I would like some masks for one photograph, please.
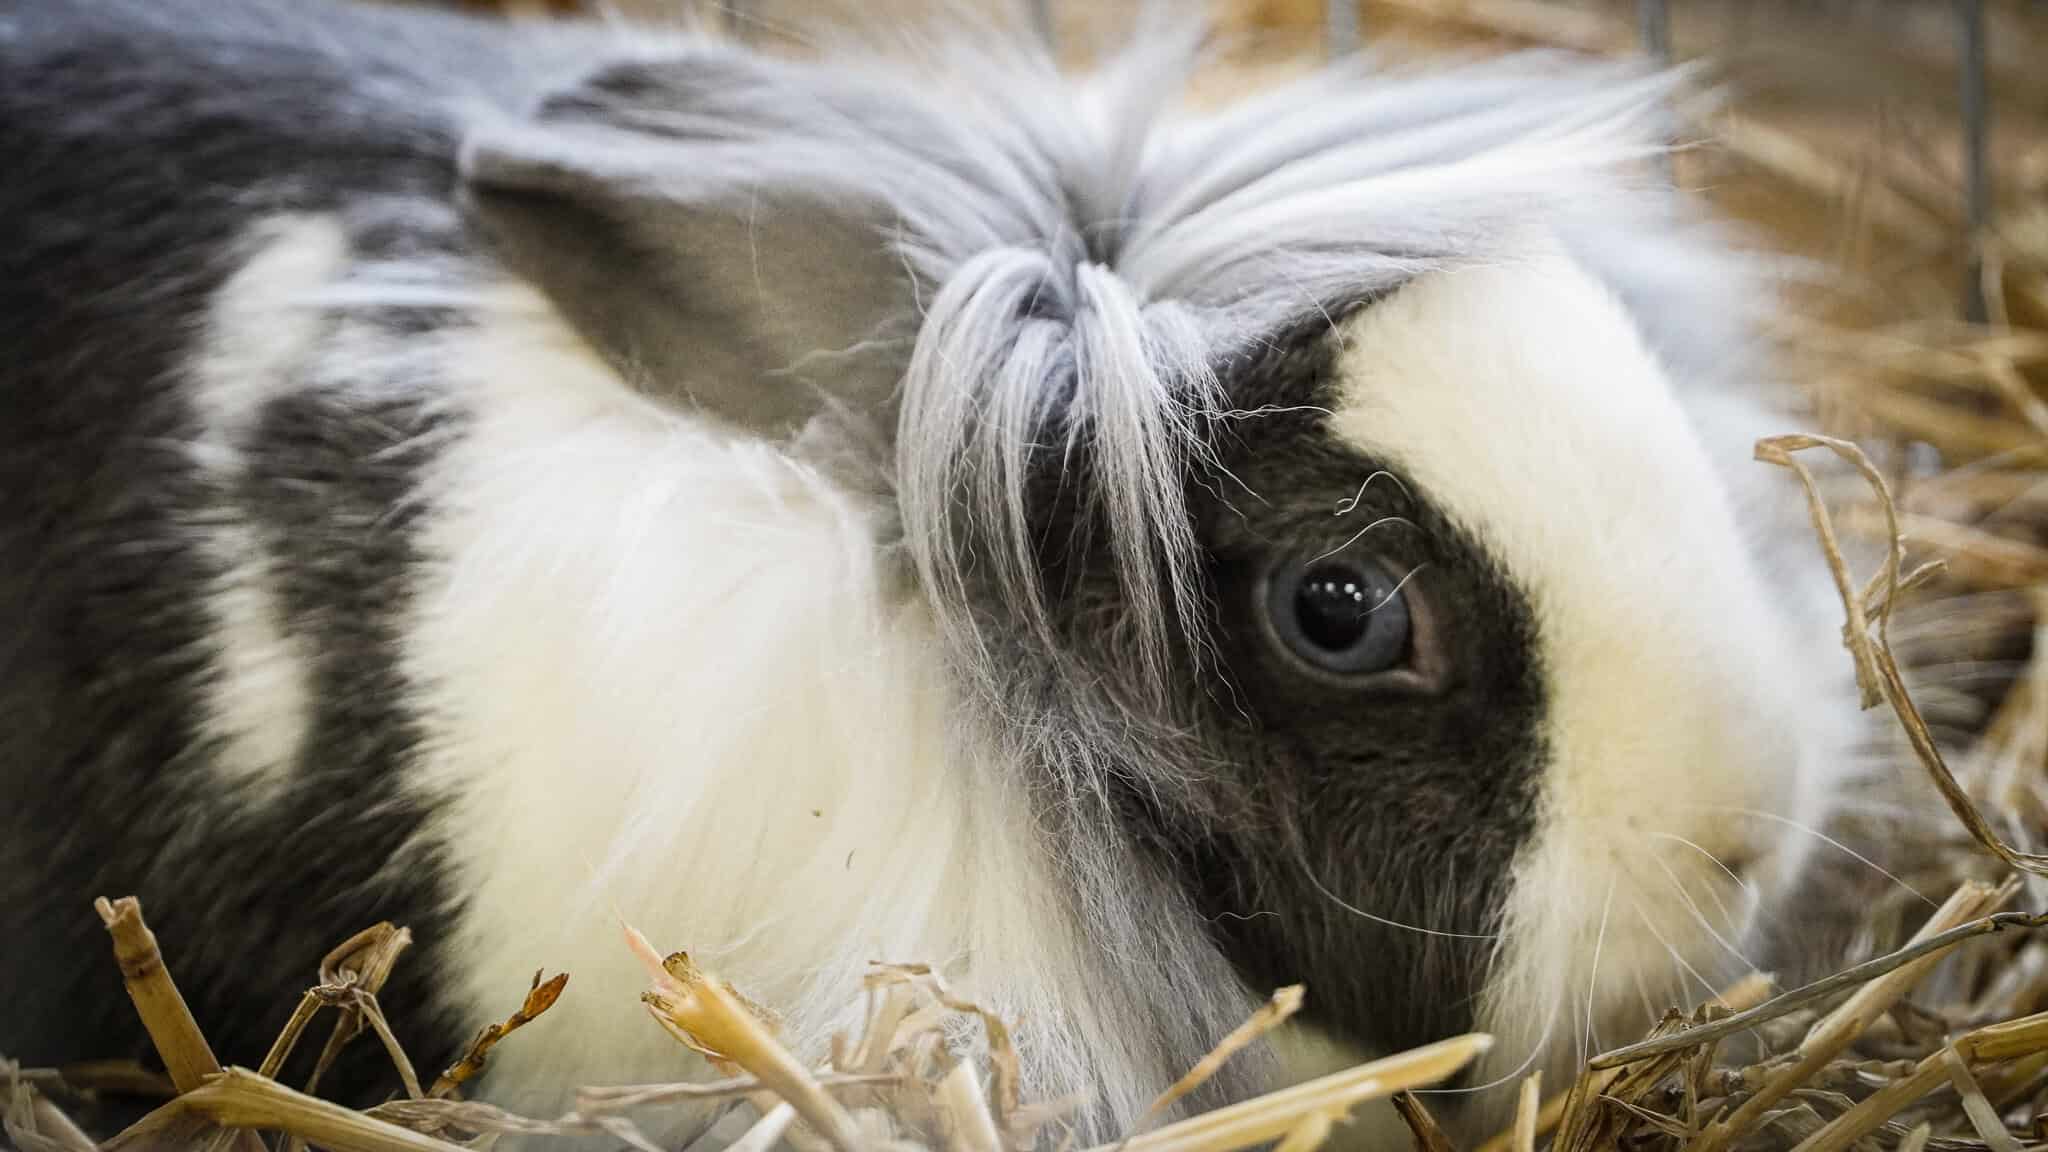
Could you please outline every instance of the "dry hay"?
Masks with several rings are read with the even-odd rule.
[[[490,1049],[549,1008],[564,991],[567,976],[535,981],[517,1012],[480,1032],[464,1056],[426,1087],[385,1022],[375,997],[411,939],[406,929],[380,923],[336,947],[258,1069],[222,1068],[187,1008],[134,898],[97,902],[135,1008],[168,1072],[167,1079],[138,1068],[23,1069],[0,1061],[0,1128],[20,1152],[87,1152],[96,1146],[59,1105],[105,1092],[155,1092],[170,1100],[99,1148],[189,1149],[207,1152],[301,1152],[309,1146],[343,1152],[449,1152],[488,1146],[505,1133],[534,1136],[597,1135],[643,1152],[659,1152],[632,1116],[682,1103],[733,1101],[752,1106],[757,1119],[729,1148],[757,1152],[785,1143],[801,1152],[850,1152],[942,1148],[963,1152],[1009,1152],[1056,1144],[1078,1100],[1027,1102],[1020,1097],[1017,1056],[1005,1021],[957,995],[928,966],[876,964],[865,981],[865,1025],[858,1039],[840,1037],[823,1068],[808,1068],[777,1041],[775,1015],[679,953],[664,956],[628,925],[621,943],[641,958],[650,978],[643,1002],[653,1021],[726,1078],[716,1081],[581,1089],[572,1112],[548,1120],[461,1099],[461,1086],[485,1067]],[[1122,1141],[1089,1152],[1218,1152],[1278,1142],[1290,1152],[1313,1150],[1358,1103],[1442,1081],[1491,1046],[1483,1034],[1457,1037],[1155,1129],[1148,1123],[1300,1007],[1304,990],[1285,987],[1159,1099]],[[367,1031],[383,1044],[403,1087],[403,1096],[366,1110],[351,1110],[311,1095],[340,1048]],[[323,1008],[336,1016],[306,1089],[294,1089],[276,1079],[297,1044]],[[947,1036],[964,1023],[981,1029],[989,1055],[985,1064],[955,1057]]]
[[[1592,1058],[1569,1089],[1545,1102],[1537,1076],[1523,1082],[1514,1125],[1478,1152],[1533,1152],[1543,1138],[1561,1152],[1619,1148],[1697,1152],[1760,1149],[1835,1152],[1855,1147],[2013,1152],[2048,1142],[2048,943],[2035,933],[2048,914],[2006,910],[2048,860],[2008,845],[1954,774],[1915,705],[1889,644],[1889,622],[1905,596],[1941,577],[1939,562],[1907,568],[1900,514],[1881,472],[1849,441],[1802,434],[1760,440],[1756,455],[1799,476],[1845,606],[1844,640],[1868,706],[1887,705],[1974,847],[2015,870],[1999,885],[1964,881],[1903,947],[1768,999],[1771,977],[1757,973],[1689,1016],[1672,1009],[1644,1040]],[[97,902],[130,996],[167,1072],[169,1101],[100,1148],[267,1152],[266,1131],[282,1152],[443,1152],[487,1146],[501,1136],[595,1134],[645,1152],[656,1150],[632,1114],[684,1102],[742,1100],[758,1118],[730,1147],[757,1152],[786,1143],[801,1152],[945,1148],[954,1152],[1016,1152],[1054,1145],[1076,1101],[1024,1102],[1008,1023],[952,992],[937,973],[921,965],[875,965],[866,980],[863,1034],[838,1040],[823,1067],[808,1068],[776,1040],[776,1016],[679,953],[663,955],[628,925],[621,936],[649,973],[644,1005],[654,1022],[728,1078],[715,1082],[582,1089],[571,1113],[543,1120],[460,1099],[461,1086],[485,1068],[491,1048],[548,1010],[568,980],[537,975],[517,1011],[481,1032],[462,1058],[427,1085],[390,1031],[375,998],[411,939],[406,929],[380,923],[335,948],[258,1069],[220,1068],[133,899]],[[1276,1143],[1283,1152],[1312,1152],[1361,1102],[1393,1095],[1422,1152],[1454,1148],[1409,1089],[1440,1083],[1490,1046],[1485,1035],[1461,1036],[1147,1131],[1149,1122],[1302,1005],[1303,989],[1285,988],[1159,1099],[1124,1139],[1089,1152],[1221,1152]],[[152,1086],[150,1073],[129,1069],[32,1070],[0,1064],[0,1126],[20,1152],[82,1152],[95,1146],[58,1103],[104,1090]],[[1822,448],[1854,464],[1890,532],[1881,569],[1866,580],[1852,574],[1821,487],[1799,453]],[[343,1045],[367,1033],[386,1050],[404,1095],[362,1112],[311,1095]],[[304,1092],[276,1078],[321,1011],[336,1017]],[[956,1057],[946,1036],[961,1023],[981,1030],[987,1064]]]
[[[1752,0],[1687,0],[1679,14],[1677,52],[1751,61],[1751,86],[1720,114],[1717,146],[1681,156],[1680,176],[1806,259],[1779,332],[1789,373],[1831,438],[1779,438],[1759,445],[1759,457],[1805,479],[1846,607],[1845,645],[1869,705],[1900,716],[1899,772],[1871,783],[1885,802],[1850,808],[1837,832],[1847,842],[1898,844],[1886,876],[1846,865],[1811,894],[1818,977],[1756,974],[1690,1015],[1673,1010],[1640,1042],[1593,1058],[1570,1085],[1523,1084],[1515,1124],[1476,1152],[1628,1148],[1654,1152],[2011,1151],[2048,1146],[2048,942],[2037,932],[2048,897],[2029,847],[2048,829],[2048,351],[2048,76],[2029,65],[2048,55],[2048,19],[2039,5],[1990,4],[1995,215],[1988,231],[1968,226],[1942,4],[1764,6]],[[330,955],[261,1068],[220,1069],[132,900],[101,904],[124,977],[169,1076],[126,1064],[31,1070],[0,1062],[0,1141],[26,1152],[80,1152],[94,1145],[66,1115],[101,1097],[156,1096],[169,1101],[109,1147],[449,1152],[513,1133],[595,1133],[630,1147],[651,1147],[634,1119],[685,1102],[726,1101],[757,1116],[739,1148],[927,1147],[976,1152],[1059,1146],[1073,1102],[1020,1100],[1008,1027],[917,966],[876,966],[863,989],[867,1024],[820,1068],[804,1067],[776,1042],[773,1016],[679,954],[662,956],[628,928],[625,941],[649,964],[648,1013],[727,1078],[714,1082],[584,1090],[569,1115],[536,1120],[460,1099],[491,1050],[562,995],[565,977],[541,981],[452,1068],[424,1083],[385,1026],[375,996],[410,937],[385,924],[351,936]],[[1422,1152],[1453,1149],[1409,1088],[1447,1078],[1486,1044],[1466,1036],[1164,1127],[1143,1126],[1111,1149],[1213,1151],[1277,1143],[1284,1152],[1316,1148],[1359,1101],[1392,1093]],[[1598,51],[1626,48],[1633,24],[1622,0],[1372,0],[1363,11],[1371,35],[1474,51],[1541,43]],[[364,1112],[339,1107],[274,1078],[322,1012],[334,1016],[317,1068],[349,1042],[382,1044],[400,1073],[404,1096]],[[1239,88],[1295,67],[1314,43],[1320,5],[1303,0],[1235,0],[1229,26],[1259,35],[1216,85]],[[1300,1005],[1301,989],[1286,989],[1161,1099],[1163,1108]],[[992,1057],[986,1067],[956,1059],[943,1037],[978,1028]],[[1966,269],[1978,279],[1983,318],[1957,318]],[[1068,5],[1061,26],[1086,24],[1115,5]],[[1950,895],[1931,916],[1913,891]],[[1808,469],[1809,449],[1837,457],[1832,468]]]

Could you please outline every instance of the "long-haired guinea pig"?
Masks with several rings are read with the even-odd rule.
[[[700,39],[284,0],[15,0],[0,7],[0,1052],[37,1065],[145,1052],[90,898],[135,891],[221,1059],[255,1064],[332,944],[378,919],[415,932],[383,1003],[423,1065],[514,1004],[537,967],[573,974],[559,1008],[493,1057],[486,1097],[543,1113],[569,1085],[685,1076],[683,1050],[645,1018],[620,916],[781,1012],[786,1040],[809,1059],[857,1021],[860,976],[873,959],[933,962],[1018,1026],[1028,1094],[1088,1094],[1087,1130],[1113,1134],[1282,983],[1307,985],[1300,1036],[1228,1066],[1217,1096],[1476,1028],[1497,1043],[1435,1106],[1457,1124],[1490,1123],[1518,1069],[1563,1066],[1745,971],[1758,917],[1797,875],[1851,728],[1828,585],[1787,477],[1750,459],[1754,437],[1786,429],[1764,403],[1760,266],[1669,186],[1670,77],[1622,64],[1524,57],[1411,71],[1340,62],[1217,109],[1182,99],[1202,37],[1164,24],[1084,77],[1063,77],[1027,39],[942,29],[881,48],[773,55]],[[341,1093],[382,1092],[371,1052]]]

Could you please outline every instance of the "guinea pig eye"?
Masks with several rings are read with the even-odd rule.
[[[1264,608],[1274,635],[1294,656],[1321,671],[1348,676],[1365,676],[1405,667],[1411,656],[1412,615],[1405,587],[1382,565],[1373,561],[1328,557],[1306,562],[1284,562],[1273,570],[1267,579]]]

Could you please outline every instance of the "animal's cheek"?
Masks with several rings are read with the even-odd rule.
[[[1580,619],[1574,628],[1546,630],[1547,752],[1534,835],[1512,868],[1501,946],[1483,1001],[1481,1024],[1501,1037],[1493,1059],[1511,1069],[1542,1047],[1553,1067],[1572,1055],[1581,1036],[1596,1048],[1637,1040],[1659,1014],[1704,1003],[1755,968],[1752,928],[1793,875],[1813,838],[1798,830],[1818,820],[1813,782],[1828,749],[1808,714],[1831,710],[1777,660],[1784,640],[1766,626],[1760,590],[1740,572],[1730,572],[1722,588],[1728,615],[1710,628],[1695,614],[1633,616],[1626,601],[1611,601],[1603,621]]]

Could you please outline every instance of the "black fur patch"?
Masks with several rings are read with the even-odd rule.
[[[1233,423],[1222,461],[1232,476],[1214,477],[1201,513],[1224,683],[1201,703],[1204,728],[1222,771],[1235,774],[1250,804],[1197,842],[1183,842],[1181,865],[1220,941],[1256,989],[1306,982],[1308,1015],[1341,1037],[1375,1048],[1402,1048],[1470,1029],[1494,942],[1397,929],[1359,916],[1330,897],[1390,921],[1473,938],[1498,930],[1511,862],[1530,836],[1545,753],[1540,734],[1543,694],[1535,627],[1528,601],[1485,549],[1431,506],[1428,493],[1397,473],[1372,483],[1350,512],[1334,514],[1384,462],[1369,459],[1331,437],[1318,410],[1338,404],[1331,367],[1340,345],[1320,318],[1229,369],[1233,400],[1242,408],[1271,410]],[[1394,515],[1412,522],[1386,524],[1349,546],[1346,553],[1381,556],[1398,572],[1419,568],[1409,586],[1441,623],[1451,676],[1438,696],[1378,691],[1308,672],[1281,652],[1259,619],[1268,606],[1255,590],[1268,565],[1337,548],[1371,522]]]
[[[1333,371],[1340,344],[1321,314],[1220,367],[1232,404],[1249,413],[1219,423],[1220,470],[1189,477],[1189,503],[1207,559],[1208,645],[1180,645],[1174,699],[1158,703],[1135,693],[1124,601],[1108,562],[1107,527],[1089,499],[1092,450],[1041,449],[1031,495],[1038,552],[1056,619],[1058,652],[1017,645],[998,709],[1011,729],[1061,733],[1096,750],[1124,841],[1144,846],[1121,884],[1148,885],[1161,872],[1208,922],[1208,933],[1255,995],[1296,981],[1308,985],[1306,1017],[1366,1049],[1400,1049],[1471,1029],[1508,894],[1510,866],[1534,831],[1536,798],[1547,755],[1541,732],[1545,696],[1534,615],[1525,595],[1481,544],[1431,505],[1427,490],[1334,438],[1324,413],[1338,402]],[[1334,550],[1375,518],[1406,517],[1353,545],[1416,575],[1409,587],[1440,620],[1450,675],[1441,694],[1420,696],[1364,688],[1306,672],[1269,640],[1256,587],[1271,564]],[[1059,837],[1078,843],[1093,835],[1087,808],[1047,797]],[[1394,474],[1371,485],[1345,516],[1335,512],[1378,469]],[[1388,921],[1429,928],[1439,936],[1386,925],[1344,909],[1338,900]],[[1171,934],[1171,902],[1161,898],[1154,936]],[[990,589],[985,610],[1001,615],[1002,599]],[[1048,739],[1046,756],[1066,754]]]
[[[336,402],[310,381],[282,381],[243,445],[249,468],[235,491],[216,490],[186,454],[198,429],[182,381],[211,296],[247,252],[241,243],[251,223],[281,212],[337,212],[359,235],[359,256],[447,247],[431,225],[406,233],[404,212],[348,222],[352,205],[425,202],[416,219],[449,221],[455,138],[419,68],[493,70],[484,25],[357,14],[319,3],[0,3],[0,358],[0,912],[0,1053],[35,1065],[149,1053],[90,900],[139,893],[172,970],[223,1061],[257,1063],[329,947],[382,918],[412,926],[418,941],[383,996],[401,1037],[422,1061],[439,1061],[476,1021],[456,1020],[434,984],[453,904],[425,830],[429,809],[398,786],[419,739],[399,680],[398,643],[414,560],[404,503],[432,438],[413,403]],[[312,657],[310,730],[275,802],[233,794],[209,765],[218,750],[200,738],[198,705],[215,645],[202,601],[215,573],[196,529],[225,520],[250,525],[263,544],[289,629]],[[382,1054],[361,1043],[326,1082],[332,1094],[363,1101],[396,1085]]]

